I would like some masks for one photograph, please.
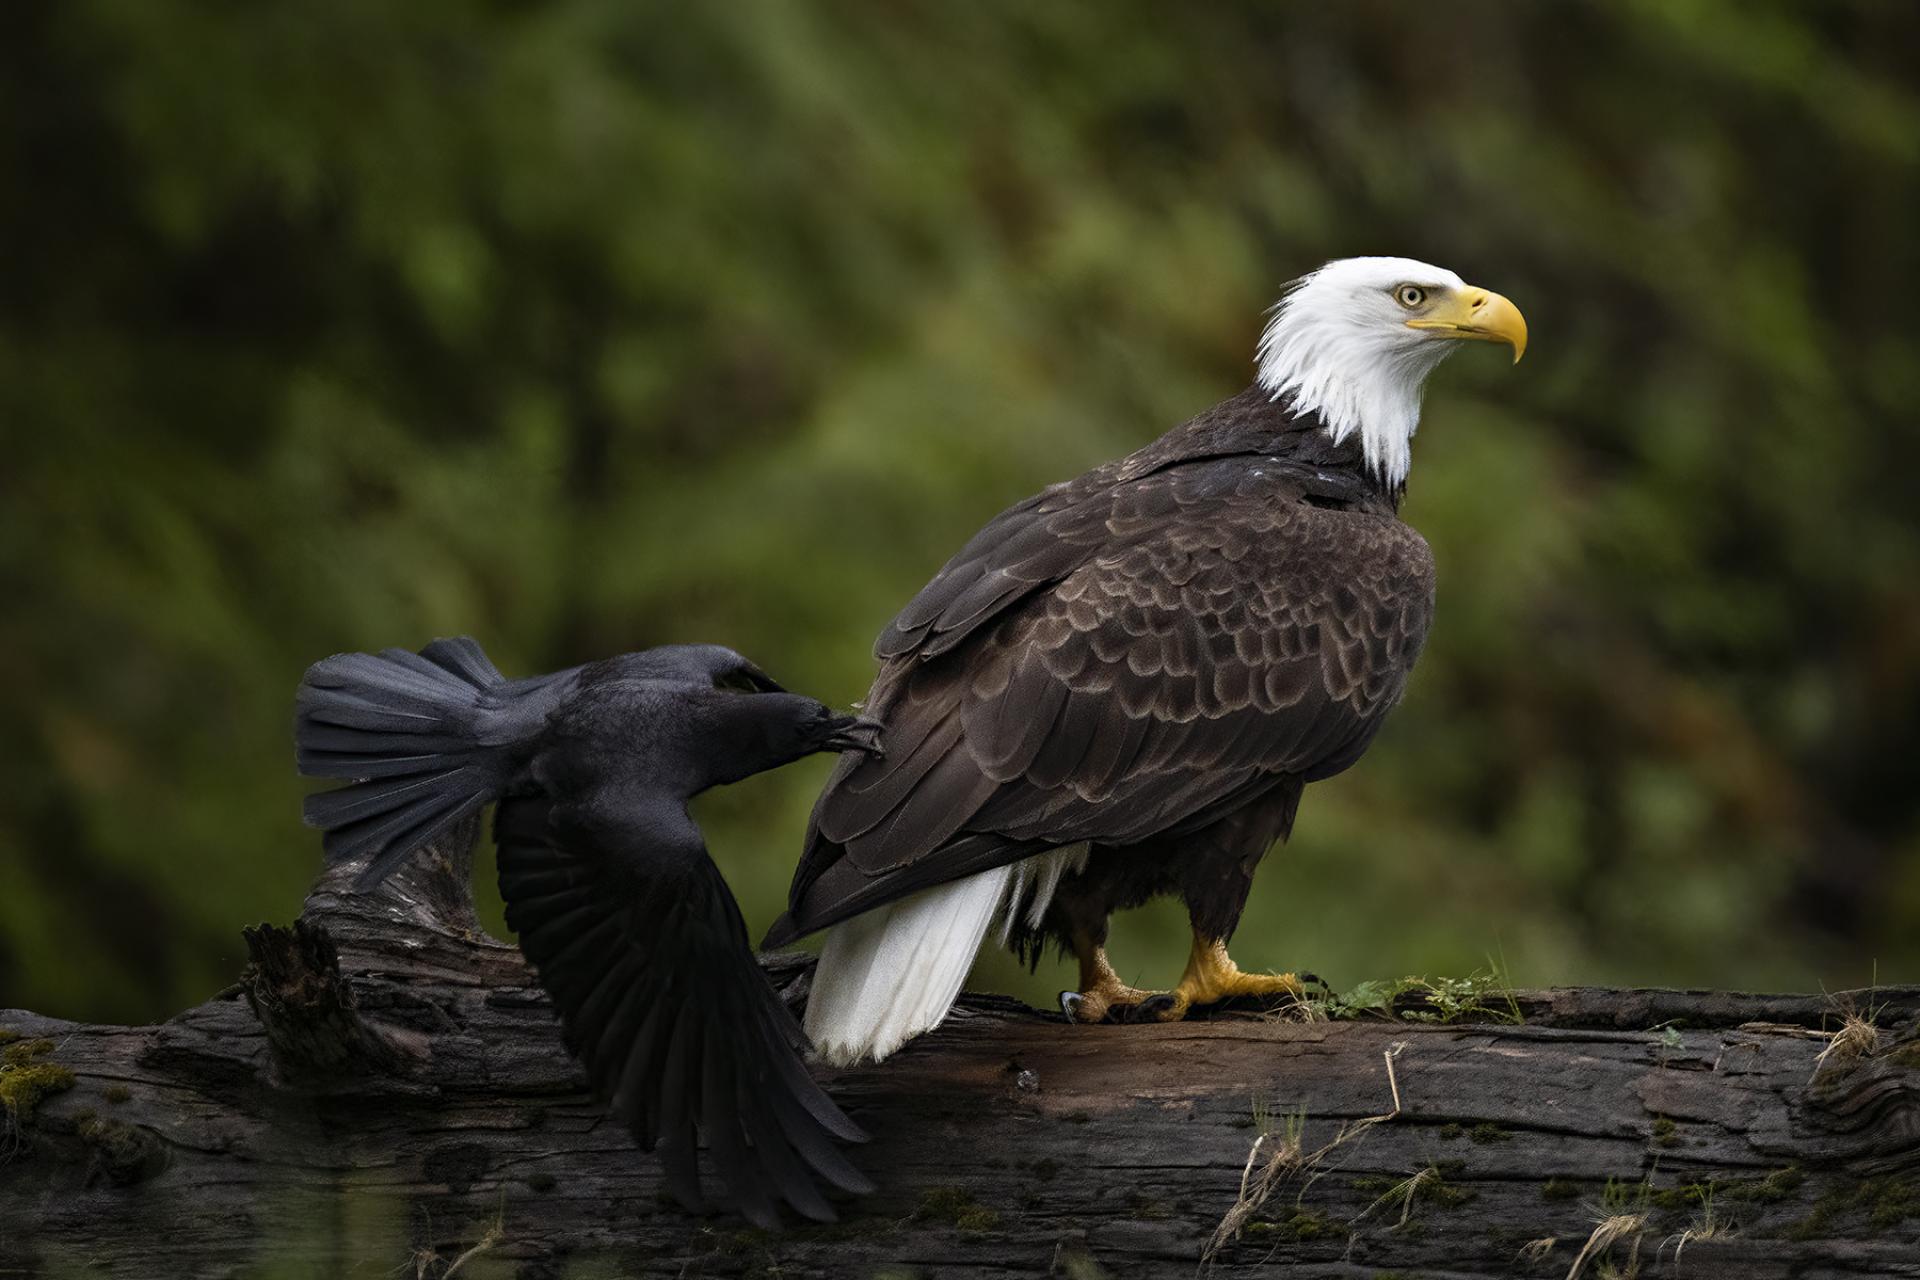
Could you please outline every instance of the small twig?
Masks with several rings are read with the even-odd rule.
[[[456,1274],[472,1258],[490,1250],[499,1244],[506,1237],[502,1219],[497,1218],[488,1227],[478,1242],[459,1255],[454,1260],[442,1274],[440,1280],[446,1280]]]

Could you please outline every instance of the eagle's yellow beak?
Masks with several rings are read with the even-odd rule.
[[[1528,333],[1525,319],[1517,307],[1503,295],[1472,286],[1468,286],[1440,300],[1432,311],[1422,317],[1405,321],[1409,328],[1436,331],[1440,337],[1506,342],[1514,349],[1514,363],[1519,361],[1526,349]]]

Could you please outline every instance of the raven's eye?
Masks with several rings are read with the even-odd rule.
[[[1420,306],[1426,299],[1426,291],[1420,287],[1408,284],[1399,286],[1395,295],[1397,300],[1402,306],[1410,309]]]

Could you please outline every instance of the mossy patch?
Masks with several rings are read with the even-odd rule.
[[[16,1041],[8,1044],[0,1053],[0,1066],[24,1066],[53,1051],[55,1046],[53,1041],[43,1038],[19,1041],[16,1036]]]
[[[1650,1182],[1645,1180],[1629,1181],[1610,1176],[1602,1189],[1600,1201],[1602,1209],[1610,1216],[1619,1216],[1644,1212],[1653,1193]]]
[[[77,1120],[75,1132],[92,1151],[92,1161],[88,1174],[89,1183],[102,1179],[116,1186],[132,1185],[157,1176],[171,1161],[166,1143],[147,1128],[84,1112]]]
[[[22,1033],[14,1029],[8,1028],[0,1028],[0,1045],[4,1045],[9,1044],[21,1038]]]
[[[1483,1145],[1510,1141],[1513,1135],[1494,1122],[1483,1122],[1474,1126],[1467,1134],[1472,1143]]]
[[[1713,1184],[1714,1195],[1721,1200],[1761,1203],[1776,1203],[1789,1199],[1804,1181],[1804,1176],[1797,1166],[1788,1166],[1772,1172],[1761,1178]]]
[[[1884,1232],[1912,1218],[1920,1218],[1920,1179],[1885,1176],[1857,1181],[1833,1188],[1819,1198],[1807,1216],[1789,1227],[1785,1233],[1788,1239],[1799,1241],[1826,1237],[1836,1233],[1842,1219],[1863,1216],[1869,1233]],[[1843,1233],[1850,1236],[1858,1233],[1858,1226],[1847,1226]]]
[[[61,1065],[40,1060],[56,1048],[51,1040],[37,1039],[10,1043],[0,1054],[0,1106],[16,1128],[24,1128],[32,1119],[38,1105],[49,1096],[72,1089],[77,1081],[74,1072]]]
[[[108,1103],[115,1105],[121,1105],[129,1101],[132,1096],[131,1090],[124,1084],[116,1084],[106,1087],[103,1091],[103,1096]]]
[[[918,1221],[947,1223],[968,1232],[985,1232],[999,1225],[1000,1216],[997,1211],[978,1203],[970,1193],[955,1187],[935,1187],[923,1193],[913,1216]]]
[[[1505,976],[1495,969],[1483,969],[1463,978],[1407,977],[1395,980],[1364,981],[1345,993],[1326,992],[1299,1001],[1310,1018],[1340,1020],[1379,1018],[1446,1023],[1468,1022],[1523,1023],[1524,1015]]]
[[[1558,1202],[1577,1199],[1581,1193],[1580,1185],[1575,1181],[1553,1178],[1542,1184],[1541,1193],[1543,1200]]]
[[[1267,1242],[1301,1242],[1324,1239],[1344,1241],[1351,1233],[1347,1225],[1326,1215],[1303,1209],[1283,1221],[1256,1220],[1247,1224],[1244,1229],[1245,1235]]]
[[[1437,1136],[1440,1141],[1449,1141],[1456,1140],[1463,1136],[1464,1131],[1460,1123],[1450,1122],[1438,1128]]]
[[[1679,1141],[1677,1124],[1670,1118],[1665,1116],[1656,1116],[1651,1127],[1651,1140],[1655,1145],[1663,1147],[1672,1147]]]
[[[1805,1179],[1798,1166],[1787,1166],[1758,1178],[1693,1180],[1665,1188],[1654,1189],[1649,1183],[1621,1184],[1616,1208],[1643,1210],[1648,1208],[1671,1212],[1692,1211],[1713,1204],[1772,1204],[1788,1200]]]

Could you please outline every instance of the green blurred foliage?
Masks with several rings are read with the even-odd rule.
[[[1516,371],[1476,348],[1434,379],[1405,514],[1433,542],[1442,575],[1438,626],[1407,701],[1361,768],[1309,791],[1294,844],[1269,858],[1235,948],[1244,964],[1310,968],[1336,982],[1505,962],[1515,982],[1632,981],[1804,987],[1920,977],[1920,532],[1915,529],[1920,7],[1875,3],[1038,4],[857,3],[237,4],[51,0],[12,6],[0,52],[0,578],[9,607],[0,618],[0,1001],[88,1019],[160,1017],[233,978],[243,923],[292,917],[319,859],[289,760],[290,695],[306,663],[329,652],[473,633],[515,674],[678,639],[732,643],[794,686],[844,704],[864,692],[876,631],[965,536],[1009,501],[1134,446],[1246,384],[1261,313],[1287,278],[1337,255],[1393,252],[1434,260],[1515,298],[1533,323],[1533,354]],[[699,815],[755,926],[774,916],[825,764],[814,761],[704,799]],[[1115,932],[1124,977],[1164,985],[1185,953],[1178,908],[1130,916]],[[1027,980],[999,956],[976,977],[1034,995],[1063,986],[1063,968]]]

